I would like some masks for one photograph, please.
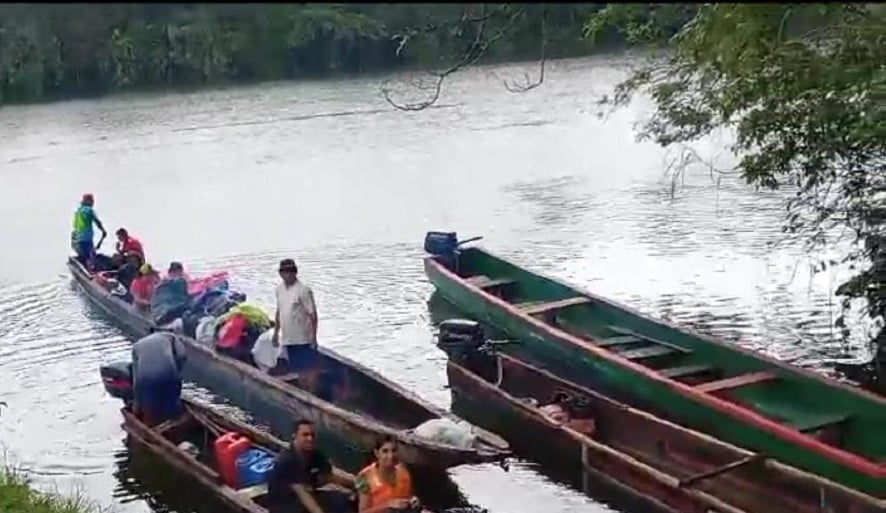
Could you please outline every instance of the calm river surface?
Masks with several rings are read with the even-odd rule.
[[[144,242],[150,260],[160,267],[177,258],[193,271],[231,270],[235,286],[270,308],[277,260],[290,255],[298,261],[304,279],[314,287],[320,313],[320,342],[364,363],[436,403],[449,406],[443,354],[434,348],[427,302],[432,290],[421,272],[422,242],[426,229],[453,229],[464,237],[482,234],[488,247],[520,262],[639,307],[643,311],[716,334],[777,357],[828,372],[831,359],[861,350],[844,346],[832,336],[831,275],[810,279],[802,252],[789,245],[777,245],[782,209],[779,195],[756,193],[728,177],[716,184],[704,171],[689,175],[672,198],[662,149],[635,142],[632,127],[643,111],[642,104],[600,120],[594,102],[623,75],[621,59],[602,58],[553,62],[546,85],[518,96],[502,88],[502,77],[522,77],[521,66],[474,69],[448,83],[439,107],[415,114],[392,110],[380,98],[377,79],[275,84],[198,93],[137,96],[0,109],[0,181],[2,185],[3,250],[0,259],[0,398],[9,404],[0,417],[0,437],[7,462],[28,470],[40,484],[65,492],[80,489],[99,504],[124,512],[189,511],[199,507],[159,468],[141,465],[127,448],[116,401],[104,395],[97,370],[100,363],[127,357],[130,343],[75,292],[64,267],[72,213],[82,192],[96,194],[97,210],[110,232],[122,224]],[[621,511],[548,478],[531,463],[517,462],[508,474],[497,467],[460,467],[450,473],[468,500],[495,513]],[[712,155],[717,144],[699,149]]]

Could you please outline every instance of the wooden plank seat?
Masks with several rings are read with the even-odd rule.
[[[679,352],[672,348],[664,346],[655,345],[655,346],[646,347],[619,352],[615,353],[622,357],[633,361],[668,355],[676,354]]]
[[[178,417],[174,419],[167,420],[156,426],[153,429],[159,433],[165,433],[172,430],[191,422],[192,418],[187,415],[183,414]]]
[[[595,344],[599,347],[608,347],[633,344],[645,342],[643,339],[632,335],[623,335],[603,339],[599,339]]]
[[[550,302],[541,302],[543,303],[533,302],[525,303],[514,305],[524,313],[530,315],[536,315],[576,305],[590,303],[591,299],[583,296],[579,296]]]
[[[672,348],[676,351],[688,354],[692,352],[691,350],[669,342],[664,341],[638,333],[630,329],[614,325],[608,325],[607,329],[623,336],[633,336],[641,339],[644,341],[658,345]]]
[[[820,415],[811,415],[797,421],[789,422],[790,425],[802,433],[807,433],[816,431],[845,422],[850,416],[846,414],[822,414]]]
[[[500,278],[494,279],[484,275],[476,275],[464,279],[465,281],[470,284],[478,287],[482,289],[489,289],[501,287],[515,283],[515,280],[507,278]]]
[[[715,367],[704,365],[686,365],[684,366],[680,366],[668,368],[660,369],[659,373],[671,379],[676,379],[711,372],[715,370]]]
[[[768,371],[758,371],[744,374],[732,377],[700,384],[694,387],[697,391],[708,393],[718,392],[726,390],[760,383],[777,379],[776,375]]]
[[[295,372],[289,372],[289,373],[278,375],[273,377],[282,381],[289,382],[297,381],[299,377],[299,373]]]
[[[262,483],[256,485],[240,489],[237,490],[237,493],[246,498],[252,500],[259,496],[266,494],[268,490],[267,484]]]

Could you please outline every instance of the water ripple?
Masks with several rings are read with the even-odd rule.
[[[272,309],[278,259],[292,256],[315,293],[320,315],[319,340],[442,406],[449,406],[443,353],[435,349],[427,300],[432,290],[422,273],[421,239],[426,229],[457,229],[463,236],[484,235],[490,248],[520,263],[637,307],[642,311],[826,373],[834,357],[861,352],[859,344],[846,344],[831,333],[833,281],[799,279],[803,252],[790,244],[781,244],[782,193],[756,193],[728,175],[717,182],[706,173],[686,174],[673,192],[665,172],[667,155],[654,145],[635,142],[631,128],[649,105],[641,100],[603,121],[593,114],[594,101],[624,76],[629,59],[620,56],[550,62],[544,87],[518,98],[502,89],[499,74],[519,74],[522,64],[468,69],[447,81],[440,108],[411,114],[390,110],[378,94],[378,78],[271,84],[179,94],[124,95],[107,99],[2,108],[0,151],[8,165],[0,167],[5,193],[0,216],[22,221],[8,224],[3,240],[15,251],[0,251],[0,397],[10,405],[0,417],[0,439],[10,458],[48,484],[83,485],[95,499],[129,512],[218,510],[190,496],[158,467],[138,462],[120,429],[119,403],[103,394],[96,369],[101,363],[128,356],[129,341],[74,289],[61,264],[73,202],[86,190],[96,195],[103,221],[135,230],[157,266],[181,258],[192,273],[226,269],[254,303]],[[469,498],[496,513],[611,511],[610,507],[550,479],[531,464],[518,464],[510,474],[483,466],[454,470],[453,477]],[[225,404],[209,392],[189,385],[186,391],[208,401]]]

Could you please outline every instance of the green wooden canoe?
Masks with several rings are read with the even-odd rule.
[[[458,249],[458,244],[430,245],[426,242],[425,272],[439,294],[467,314],[498,329],[519,342],[519,356],[551,370],[567,380],[597,388],[634,405],[840,483],[881,498],[886,497],[886,399],[744,349],[645,316],[625,306],[523,268],[477,247]]]

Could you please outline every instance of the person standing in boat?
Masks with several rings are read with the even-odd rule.
[[[278,270],[282,281],[276,288],[276,309],[274,331],[271,339],[275,346],[279,344],[285,348],[280,357],[287,359],[289,372],[299,372],[309,389],[313,389],[319,369],[319,360],[317,350],[317,336],[318,318],[312,289],[298,278],[298,269],[294,260],[288,258],[281,260]]]
[[[166,332],[154,332],[134,343],[132,347],[132,372],[134,405],[133,410],[146,424],[152,425],[174,418],[182,412],[181,393],[182,384],[181,371],[185,361],[184,348],[173,334]]]
[[[354,477],[334,467],[327,458],[316,446],[316,432],[314,424],[308,420],[298,420],[295,424],[291,445],[276,455],[275,463],[268,479],[268,513],[337,513],[354,509],[346,494],[340,491],[325,489],[330,483],[350,491],[354,489]]]
[[[94,259],[96,250],[93,239],[94,237],[93,225],[99,228],[102,234],[99,244],[107,235],[106,231],[94,210],[94,199],[93,195],[88,193],[83,195],[81,202],[74,215],[73,220],[72,243],[79,262],[88,268],[90,268]]]
[[[379,439],[373,452],[375,461],[359,472],[355,485],[359,496],[358,513],[429,512],[421,507],[420,503],[414,492],[411,476],[405,465],[400,462],[398,456],[398,445],[395,438],[389,435]]]

